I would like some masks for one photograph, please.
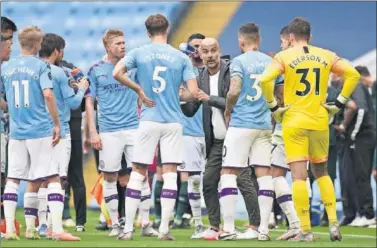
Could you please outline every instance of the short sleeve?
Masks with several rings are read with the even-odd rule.
[[[95,71],[94,67],[91,67],[88,73],[88,78],[90,82],[89,89],[89,93],[85,96],[88,96],[92,98],[96,98],[96,90],[98,82],[95,72]]]
[[[185,82],[192,79],[196,79],[195,73],[194,72],[194,68],[192,63],[188,57],[186,57],[188,56],[184,57],[183,78],[183,82],[184,80]]]
[[[231,77],[237,76],[243,79],[243,73],[242,64],[240,60],[236,58],[234,59],[233,60],[230,65],[230,73]]]
[[[42,89],[42,90],[47,89],[52,89],[53,87],[53,83],[52,79],[51,68],[50,64],[42,62],[41,65],[42,69],[41,67],[40,81],[40,85]]]
[[[137,49],[134,49],[128,53],[122,60],[122,61],[125,66],[128,72],[129,71],[133,69],[136,68],[136,57]]]
[[[59,72],[58,78],[60,87],[61,89],[62,95],[63,93],[63,98],[66,99],[70,97],[75,95],[74,91],[72,87],[70,87],[69,82],[69,78],[68,78],[63,70],[63,69],[58,68],[60,69]]]

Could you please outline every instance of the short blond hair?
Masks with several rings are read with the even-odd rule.
[[[124,32],[122,30],[118,29],[108,29],[105,33],[102,38],[103,43],[105,47],[110,43],[113,38],[121,36],[124,36]]]
[[[18,37],[21,47],[27,49],[32,49],[35,45],[38,42],[42,42],[43,36],[42,30],[37,26],[28,26],[20,30]]]

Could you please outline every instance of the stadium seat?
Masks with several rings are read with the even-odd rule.
[[[66,41],[65,59],[73,62],[86,72],[93,63],[100,59],[104,52],[101,38],[106,29],[111,28],[120,28],[126,33],[126,47],[128,52],[136,47],[149,43],[149,39],[146,34],[144,23],[148,16],[155,13],[161,13],[169,17],[180,4],[180,2],[90,2],[3,2],[2,4],[1,14],[14,20],[20,28],[29,25],[37,25],[41,27],[45,33],[51,32],[56,33],[64,37]],[[13,46],[13,55],[20,53],[19,52],[18,42],[15,38],[15,46]]]

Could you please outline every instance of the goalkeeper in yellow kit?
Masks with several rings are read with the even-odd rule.
[[[359,74],[349,63],[341,59],[333,52],[317,47],[308,44],[311,38],[310,23],[302,18],[296,18],[288,25],[289,39],[292,47],[277,54],[274,59],[265,70],[260,80],[262,91],[267,103],[277,122],[282,122],[283,137],[285,145],[288,163],[291,170],[293,182],[292,188],[294,204],[301,223],[301,232],[292,240],[303,241],[313,241],[313,235],[311,229],[308,192],[306,183],[307,173],[306,167],[307,161],[311,161],[311,169],[317,181],[320,191],[329,219],[330,240],[342,240],[336,214],[336,199],[334,187],[327,171],[327,161],[329,142],[329,131],[328,127],[329,119],[343,107],[357,85]],[[343,76],[345,80],[343,88],[335,103],[331,106],[325,103],[330,72]],[[287,107],[279,107],[274,97],[274,81],[280,74],[284,74],[284,101]]]

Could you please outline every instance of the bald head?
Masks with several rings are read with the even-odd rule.
[[[206,38],[202,40],[201,45],[202,46],[210,47],[214,46],[219,47],[218,41],[216,39],[212,38]]]
[[[209,70],[213,70],[217,72],[216,70],[219,68],[220,62],[220,49],[219,44],[217,40],[213,38],[206,38],[201,42],[200,49],[201,57],[203,60],[204,64]]]

